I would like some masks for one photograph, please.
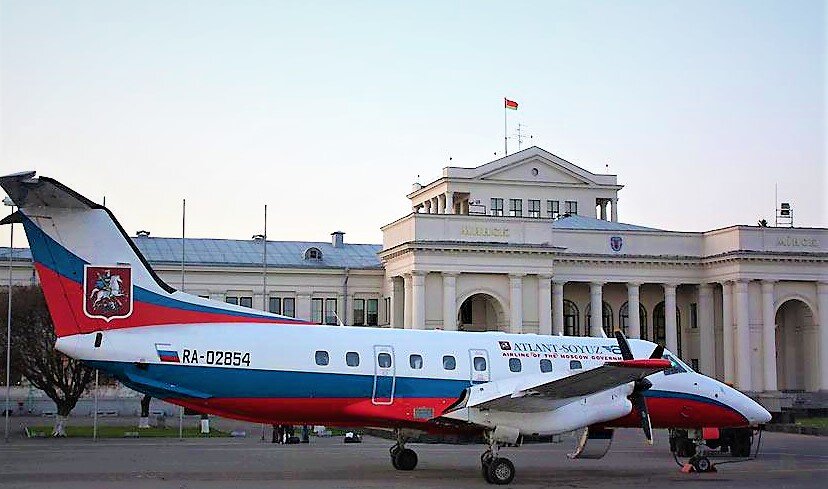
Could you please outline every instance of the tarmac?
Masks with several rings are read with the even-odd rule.
[[[389,440],[366,436],[362,444],[344,444],[342,437],[312,438],[309,445],[277,445],[261,441],[260,425],[249,425],[247,438],[177,439],[27,439],[16,437],[8,444],[0,443],[0,487],[5,488],[216,488],[398,488],[488,487],[481,477],[479,457],[485,447],[481,445],[407,445],[418,453],[420,465],[412,472],[399,472],[392,468],[388,454]],[[534,444],[502,449],[500,455],[510,458],[517,468],[517,475],[511,486],[524,488],[558,487],[577,488],[627,487],[720,487],[737,488],[776,487],[826,487],[825,479],[828,475],[828,438],[780,433],[763,433],[759,458],[752,461],[719,465],[717,473],[701,474],[682,474],[669,451],[666,431],[656,431],[656,445],[647,447],[639,430],[619,430],[609,454],[601,460],[568,460],[566,454],[574,447],[574,437],[565,437],[561,443]],[[730,459],[718,455],[712,458],[716,464]]]

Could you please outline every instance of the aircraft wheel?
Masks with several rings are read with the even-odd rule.
[[[708,472],[712,470],[713,465],[707,457],[696,457],[692,462],[693,468],[698,472]]]
[[[392,458],[392,463],[397,470],[408,471],[413,470],[417,466],[418,458],[416,454],[413,450],[405,448],[397,451]]]
[[[483,461],[481,464],[482,475],[484,479],[487,483],[493,483],[489,475],[490,461]]]
[[[513,464],[509,459],[503,458],[494,458],[489,463],[487,474],[488,474],[487,482],[497,485],[507,485],[511,483],[515,476],[515,468]]]

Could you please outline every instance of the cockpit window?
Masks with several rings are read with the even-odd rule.
[[[661,358],[669,360],[672,366],[664,371],[664,375],[670,375],[680,373],[684,373],[692,370],[679,360],[671,355],[666,354]]]

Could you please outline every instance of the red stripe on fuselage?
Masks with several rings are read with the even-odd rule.
[[[732,408],[714,403],[685,398],[661,397],[646,397],[647,407],[654,428],[742,427],[750,425],[745,417]],[[605,424],[609,427],[641,427],[639,412],[635,408],[631,414]]]
[[[81,284],[58,274],[45,266],[36,263],[35,265],[58,336],[107,330],[158,325],[207,323],[259,323],[282,324],[308,324],[300,321],[283,322],[277,319],[236,316],[231,314],[213,313],[180,309],[137,301],[133,301],[133,313],[127,318],[120,318],[108,322],[98,318],[90,318],[83,313],[84,296]]]

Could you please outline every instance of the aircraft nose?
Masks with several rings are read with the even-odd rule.
[[[771,421],[772,417],[769,411],[768,411],[758,403],[750,399],[751,405],[747,410],[746,416],[750,424],[753,425],[765,424]]]

